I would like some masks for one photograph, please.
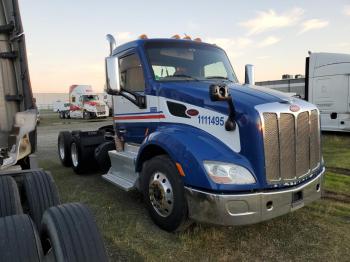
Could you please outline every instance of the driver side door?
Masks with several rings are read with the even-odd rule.
[[[119,57],[120,86],[126,96],[128,95],[128,92],[145,96],[146,102],[146,108],[141,108],[137,105],[125,97],[120,95],[114,96],[114,120],[118,134],[123,138],[125,142],[141,144],[148,132],[148,130],[152,124],[149,118],[152,106],[157,106],[151,101],[157,101],[154,99],[149,99],[145,93],[145,82],[144,73],[141,61],[136,51],[133,51]]]

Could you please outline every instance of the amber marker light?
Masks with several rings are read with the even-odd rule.
[[[143,34],[139,36],[139,39],[148,39],[147,35],[145,34]]]
[[[183,170],[181,165],[179,164],[181,163],[176,163],[176,166],[181,177],[182,175],[184,178],[185,174]]]

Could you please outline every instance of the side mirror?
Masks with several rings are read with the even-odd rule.
[[[118,57],[114,56],[111,56],[106,58],[105,62],[106,66],[106,89],[107,93],[111,95],[115,95],[119,94],[121,90],[120,83],[119,65],[119,61]]]
[[[255,83],[254,68],[254,66],[250,64],[246,64],[248,65],[245,65],[245,84],[252,85],[256,84]]]
[[[225,123],[225,130],[228,131],[234,131],[236,128],[236,124],[235,120],[236,112],[231,95],[230,95],[228,87],[224,84],[212,84],[209,88],[209,94],[212,101],[227,101],[228,105],[229,113],[228,117]]]

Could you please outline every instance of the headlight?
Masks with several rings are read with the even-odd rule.
[[[256,181],[253,175],[245,168],[241,166],[233,164],[213,161],[204,161],[204,166],[208,175],[215,183],[222,184],[235,184],[239,185],[246,184],[254,184]]]

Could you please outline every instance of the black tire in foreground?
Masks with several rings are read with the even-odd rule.
[[[57,262],[93,262],[97,261],[101,262],[108,261],[104,245],[100,234],[96,224],[90,211],[86,206],[80,203],[71,203],[49,208],[45,213],[43,217],[41,231],[41,238],[44,244],[44,252],[49,255],[53,256]]]
[[[178,231],[183,230],[189,225],[187,202],[185,196],[183,181],[182,180],[173,161],[166,155],[159,155],[145,162],[142,168],[141,175],[142,190],[147,208],[153,221],[161,228],[167,231]]]
[[[108,172],[111,166],[110,157],[109,159],[108,151],[115,150],[115,143],[114,141],[111,141],[103,143],[96,148],[94,154],[95,152],[95,159],[98,165],[100,170],[104,173]]]
[[[69,167],[72,165],[70,148],[72,137],[71,133],[67,131],[63,131],[59,133],[58,140],[58,152],[59,158],[61,162],[64,166]]]
[[[41,244],[36,228],[34,224],[28,215],[15,215],[11,216],[0,218],[0,261],[11,261],[32,262],[36,262],[43,261],[43,253]]]
[[[0,217],[8,216],[12,215],[21,214],[23,213],[22,205],[21,204],[20,197],[17,185],[15,181],[12,177],[8,176],[1,176],[0,179]]]
[[[54,182],[52,176],[43,171],[34,171],[23,175],[23,185],[26,198],[25,203],[29,211],[29,214],[33,220],[35,224],[39,227],[43,215],[46,209],[53,206],[61,204],[60,203],[58,191]]]

